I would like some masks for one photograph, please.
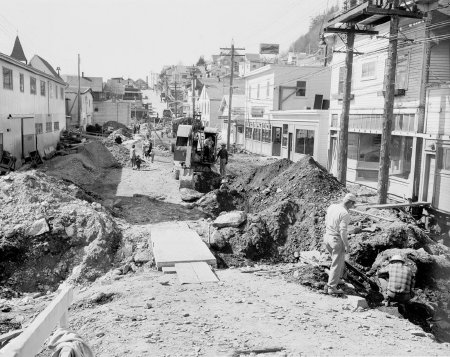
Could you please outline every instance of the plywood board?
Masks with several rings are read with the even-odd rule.
[[[158,268],[174,266],[177,263],[200,262],[205,262],[215,267],[217,263],[214,256],[196,232],[186,227],[174,226],[156,227],[151,230],[151,241],[156,264]]]
[[[177,272],[178,277],[181,284],[207,283],[210,282],[217,282],[218,280],[217,276],[213,272],[208,264],[204,262],[194,262],[192,263],[179,263],[175,264],[175,268]]]

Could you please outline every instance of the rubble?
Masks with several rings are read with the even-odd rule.
[[[3,285],[19,291],[46,291],[55,289],[62,280],[89,281],[96,279],[109,269],[120,240],[120,233],[112,217],[100,206],[78,198],[80,189],[72,185],[38,171],[16,172],[0,178],[0,205],[2,209],[0,215],[0,254],[2,258],[0,264],[0,279]]]

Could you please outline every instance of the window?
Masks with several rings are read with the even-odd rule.
[[[248,127],[246,127],[245,130],[245,136],[247,139],[251,139],[252,137],[252,128]]]
[[[13,73],[11,69],[3,67],[3,88],[13,90]]]
[[[49,91],[49,97],[52,98],[53,96],[53,87],[51,82],[48,83]]]
[[[306,81],[297,81],[296,88],[296,96],[305,96],[306,94]]]
[[[60,96],[63,101],[64,99],[64,91],[63,87],[60,87]]]
[[[282,145],[283,147],[287,147],[288,135],[288,124],[283,124],[283,130]]]
[[[256,96],[259,100],[260,96],[260,84],[258,84],[257,87],[257,92]]]
[[[362,68],[361,77],[362,80],[367,80],[376,78],[376,61],[370,61],[372,62],[367,62],[362,64]]]
[[[20,73],[20,92],[24,92],[24,74]]]
[[[56,100],[58,97],[58,87],[59,86],[55,85],[55,94]]]
[[[344,86],[346,74],[346,67],[340,67],[339,69],[338,90],[338,94],[343,94],[344,92]]]
[[[288,134],[288,124],[283,124],[283,134]]]
[[[303,154],[307,154],[312,156],[314,151],[314,130],[309,130],[299,129],[297,130],[296,131],[296,137],[295,152],[298,153]]]
[[[266,98],[270,98],[270,83],[271,82],[267,81],[266,86]]]
[[[40,84],[40,92],[41,96],[45,96],[46,94],[46,90],[45,81],[42,81],[41,79]]]
[[[359,134],[351,133],[349,133],[348,136],[348,159],[357,160],[358,160],[358,156],[359,138]]]
[[[35,126],[35,130],[36,134],[42,134],[43,132],[43,124],[41,123],[36,123]]]
[[[59,129],[59,122],[54,122],[54,131],[58,131]]]
[[[389,175],[392,176],[399,177],[404,179],[408,179],[410,174],[411,168],[412,149],[413,143],[413,137],[397,136],[392,136],[391,140],[390,165]]]
[[[262,141],[265,142],[270,143],[271,141],[271,130],[269,129],[263,129],[262,132]]]
[[[450,171],[450,147],[442,147],[438,149],[438,168],[442,170],[446,170]]]
[[[405,54],[399,54],[397,58],[397,62],[395,82],[395,89],[407,89],[408,87],[408,82],[409,62],[409,52]],[[386,59],[385,66],[385,71],[387,71],[388,65],[388,59]],[[384,84],[384,88],[386,89],[386,81]],[[385,80],[386,78],[386,73],[385,75]]]
[[[36,95],[36,78],[32,77],[30,77],[30,94],[32,94]]]
[[[46,122],[46,132],[52,132],[52,122]]]

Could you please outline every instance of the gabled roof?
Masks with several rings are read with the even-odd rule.
[[[78,87],[74,86],[70,86],[65,89],[66,94],[67,93],[78,93]],[[80,94],[84,94],[88,92],[92,92],[91,88],[89,87],[80,87]]]
[[[27,60],[25,55],[21,44],[18,36],[16,36],[16,37],[13,49],[11,55],[11,57],[19,61],[23,61],[27,64]]]
[[[57,78],[61,78],[60,77],[58,74],[50,64],[46,60],[41,57],[37,55],[34,55],[32,59],[30,60],[30,64],[31,66],[40,70],[44,72],[52,75]],[[36,65],[36,61],[39,61],[42,65],[43,66],[38,66]]]
[[[81,86],[85,87],[89,87],[95,92],[102,92],[103,88],[103,78],[101,77],[89,77],[83,76],[85,77],[80,77],[80,82]],[[62,77],[69,85],[70,86],[78,86],[78,76],[76,75],[62,75]]]

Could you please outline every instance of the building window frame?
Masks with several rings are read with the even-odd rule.
[[[56,121],[53,123],[54,131],[59,131],[60,127],[59,129],[59,123],[60,122]]]
[[[24,85],[24,75],[25,74],[21,73],[19,75],[19,82],[20,92],[24,93],[25,90]]]
[[[38,134],[43,134],[43,124],[41,123],[35,123],[35,133]]]
[[[377,63],[377,59],[373,59],[362,62],[361,67],[361,81],[373,80],[376,79]]]
[[[450,173],[450,147],[448,146],[442,146],[438,148],[438,159],[437,157],[438,165],[438,169]]]
[[[46,96],[46,87],[45,83],[46,85],[45,81],[40,80],[40,95],[42,96]]]
[[[296,96],[299,97],[305,97],[306,95],[306,81],[297,81],[296,84]]]
[[[314,156],[314,148],[315,130],[305,129],[296,129],[295,144],[295,153]]]
[[[13,70],[9,68],[5,67],[4,66],[2,71],[3,75],[3,87],[4,89],[13,90]]]
[[[52,122],[50,121],[51,122],[46,122],[46,133],[51,132],[52,132]]]
[[[31,77],[30,75],[30,94],[35,95],[37,94],[37,81],[35,77]]]

